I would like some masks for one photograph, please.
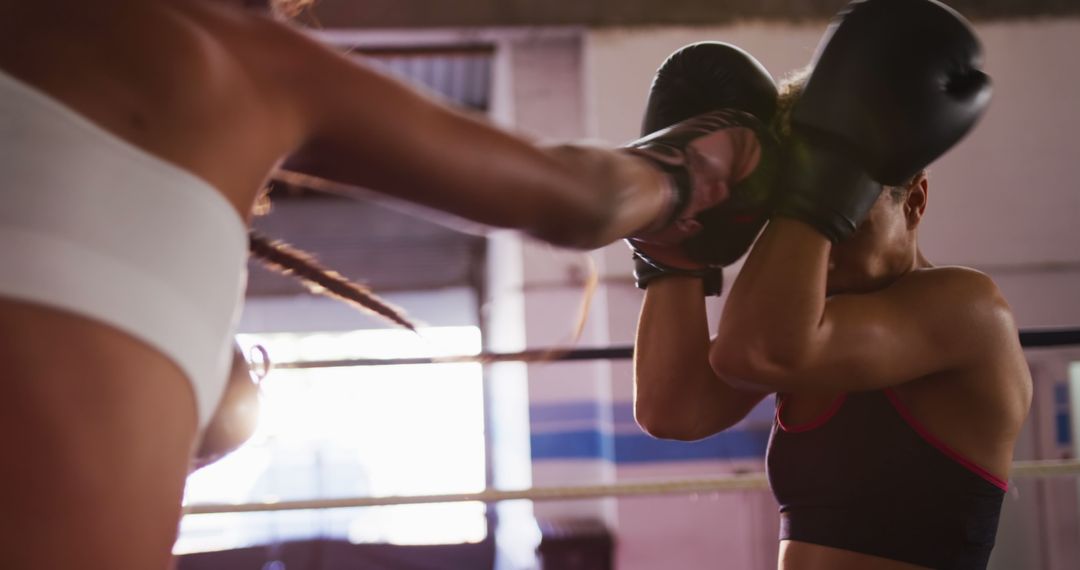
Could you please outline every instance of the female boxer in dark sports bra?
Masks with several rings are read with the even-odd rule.
[[[636,345],[636,415],[643,428],[657,437],[690,440],[704,438],[734,425],[770,392],[777,393],[776,417],[767,455],[769,481],[781,511],[780,568],[792,570],[903,570],[915,568],[984,569],[994,543],[1015,442],[1030,405],[1031,381],[1009,308],[989,278],[968,268],[932,266],[919,252],[916,237],[930,187],[926,175],[920,175],[909,185],[884,192],[854,236],[830,249],[815,231],[795,220],[773,220],[752,250],[726,301],[719,335],[709,342],[701,279],[674,275],[650,282],[641,314]],[[771,333],[782,337],[769,342],[801,342],[788,353],[761,354]],[[793,321],[807,328],[792,332]]]
[[[977,42],[956,15],[935,2],[919,0],[868,0],[852,4],[843,22],[829,31],[807,83],[805,74],[783,86],[777,131],[784,147],[784,172],[777,187],[774,214],[730,288],[716,337],[709,339],[701,278],[672,274],[650,280],[638,328],[635,376],[636,417],[644,429],[659,437],[688,440],[703,438],[736,424],[769,393],[777,393],[774,426],[767,453],[768,478],[780,507],[780,568],[787,570],[984,570],[993,547],[1015,443],[1031,402],[1031,380],[1010,308],[993,282],[975,269],[933,266],[921,253],[917,235],[931,188],[923,166],[965,133],[989,97],[985,78],[962,62],[977,61]],[[888,166],[908,155],[917,157],[894,170]],[[894,37],[911,33],[920,39],[913,45]],[[963,128],[942,134],[953,121]]]

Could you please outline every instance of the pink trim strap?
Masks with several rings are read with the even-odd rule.
[[[965,457],[961,454],[930,433],[921,423],[916,420],[911,412],[900,400],[894,390],[885,388],[884,392],[892,405],[900,415],[917,433],[921,437],[948,457],[977,475],[1004,491],[1008,491],[1008,483],[989,472]]]
[[[819,428],[829,421],[840,409],[846,398],[846,394],[841,394],[832,404],[820,417],[800,425],[787,425],[782,419],[782,411],[784,404],[784,398],[778,395],[779,401],[776,413],[776,420],[779,426],[784,432],[793,433],[798,433],[810,431]]]

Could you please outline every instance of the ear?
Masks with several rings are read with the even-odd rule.
[[[910,186],[904,205],[904,212],[908,229],[915,229],[920,223],[925,211],[928,195],[928,181],[926,172],[920,172]]]

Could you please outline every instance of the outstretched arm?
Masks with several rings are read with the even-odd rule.
[[[304,167],[308,173],[372,189],[488,225],[518,229],[559,245],[588,248],[601,246],[649,225],[668,208],[669,194],[663,175],[638,158],[598,148],[568,145],[544,147],[497,128],[480,118],[448,107],[371,68],[295,32],[282,32],[290,45],[273,50],[288,58],[288,65],[278,63],[283,88],[288,93],[305,131]]]

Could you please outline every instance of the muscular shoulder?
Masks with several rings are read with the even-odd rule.
[[[203,13],[206,25],[227,50],[229,56],[241,69],[243,77],[253,85],[264,99],[272,100],[281,106],[280,113],[293,115],[295,119],[305,122],[313,119],[308,115],[321,113],[320,104],[328,95],[340,90],[340,85],[356,62],[324,43],[303,27],[259,13],[218,7]]]
[[[928,319],[936,322],[936,328],[941,334],[965,338],[968,342],[979,343],[983,341],[994,344],[1013,341],[1016,336],[1016,326],[1011,308],[995,282],[986,274],[970,268],[955,266],[945,266],[918,270],[904,277],[895,285],[896,293]]]
[[[906,295],[916,295],[926,302],[939,302],[960,303],[969,305],[984,304],[989,308],[1000,306],[1007,309],[1007,304],[995,282],[986,274],[974,269],[958,266],[944,266],[916,270],[903,277],[896,285],[900,293]]]
[[[248,70],[283,70],[292,65],[295,51],[311,42],[303,31],[287,22],[278,20],[263,13],[210,2],[190,2],[177,10],[217,41]]]
[[[176,8],[178,19],[187,20],[194,35],[202,37],[207,61],[212,69],[207,75],[217,81],[211,85],[203,84],[203,92],[211,93],[217,85],[220,100],[228,100],[244,105],[246,109],[231,109],[230,114],[266,113],[280,129],[293,133],[304,129],[307,111],[297,92],[308,89],[313,77],[325,76],[326,60],[332,60],[336,54],[300,27],[262,13],[213,2],[187,2]]]

